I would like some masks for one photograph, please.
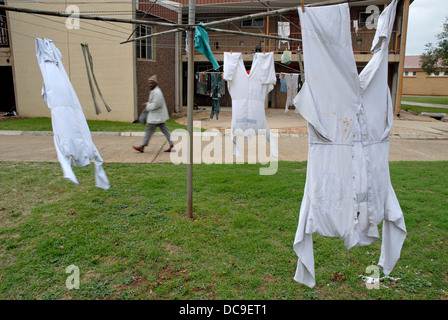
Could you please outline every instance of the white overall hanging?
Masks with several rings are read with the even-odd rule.
[[[42,96],[51,111],[51,116],[55,146],[58,159],[61,165],[63,172],[63,177],[75,184],[79,183],[70,165],[81,167],[90,164],[90,160],[94,160],[95,168],[96,187],[105,189],[109,189],[110,185],[105,172],[102,166],[103,161],[99,153],[92,140],[91,134],[84,115],[79,101],[66,72],[61,60],[62,55],[51,40],[36,38],[36,54],[43,78]]]
[[[273,52],[265,53],[255,53],[253,59],[251,68],[248,73],[243,63],[242,53],[236,53],[224,52],[224,70],[223,79],[227,81],[228,89],[232,99],[232,114],[231,129],[232,139],[235,145],[234,154],[239,157],[241,154],[238,144],[237,135],[244,135],[247,139],[252,135],[266,135],[266,139],[270,142],[270,154],[275,157],[278,157],[278,149],[275,140],[272,136],[266,119],[265,110],[265,102],[267,95],[274,87],[276,81]]]
[[[387,84],[388,62],[388,47],[396,10],[396,0],[394,0],[381,14],[372,46],[373,58],[358,76],[351,40],[349,5],[345,4],[311,8],[299,13],[302,29],[305,68],[307,75],[305,84],[294,100],[296,110],[308,121],[309,147],[307,176],[298,225],[293,247],[298,257],[297,269],[294,279],[310,287],[315,286],[315,276],[312,234],[342,238],[347,249],[367,245],[380,238],[378,226],[383,220],[381,254],[378,264],[386,275],[390,273],[398,260],[406,234],[406,229],[403,214],[390,181],[389,166],[389,136],[393,120],[393,113],[390,92]]]

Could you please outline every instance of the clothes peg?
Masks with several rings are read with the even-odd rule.
[[[301,0],[302,12],[304,13],[305,12],[304,1],[305,0]]]

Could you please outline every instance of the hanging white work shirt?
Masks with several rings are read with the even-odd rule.
[[[244,65],[242,53],[236,53],[224,52],[224,70],[223,79],[227,81],[228,88],[232,101],[232,113],[231,130],[232,138],[235,144],[235,156],[241,156],[238,146],[237,135],[243,135],[248,138],[252,135],[264,134],[270,143],[271,156],[278,157],[278,149],[274,139],[271,137],[271,133],[266,119],[265,110],[265,102],[267,95],[274,87],[276,81],[273,52],[265,53],[255,53],[253,59],[252,65],[249,74]]]
[[[90,164],[90,160],[94,160],[95,170],[96,186],[107,190],[110,186],[107,176],[102,166],[103,161],[99,153],[92,140],[90,131],[79,101],[66,72],[61,60],[62,55],[51,40],[36,38],[36,54],[43,78],[42,96],[51,111],[51,117],[55,144],[58,160],[60,162],[63,172],[63,177],[75,184],[79,184],[77,179],[71,167],[73,165],[80,167]]]
[[[368,245],[379,238],[378,226],[383,220],[381,254],[378,264],[386,275],[390,274],[398,259],[407,233],[403,215],[390,181],[388,157],[389,153],[389,136],[393,119],[391,97],[387,82],[388,46],[396,9],[395,0],[381,14],[372,47],[373,58],[358,76],[351,43],[349,5],[345,4],[311,8],[299,12],[302,28],[305,69],[307,73],[306,83],[294,100],[296,110],[308,121],[309,149],[306,184],[300,211],[298,226],[293,246],[298,258],[295,280],[311,287],[315,286],[315,277],[312,233],[343,239],[346,248]]]

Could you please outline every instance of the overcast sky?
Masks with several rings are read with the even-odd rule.
[[[429,42],[436,44],[437,40],[435,36],[442,31],[442,25],[448,15],[448,0],[414,0],[414,2],[410,5],[407,40],[406,47],[406,55],[419,55],[425,52],[425,44]]]

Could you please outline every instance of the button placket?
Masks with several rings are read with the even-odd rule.
[[[356,141],[352,146],[351,154],[352,160],[352,174],[353,194],[353,208],[355,224],[357,223],[357,218],[358,206],[356,194],[357,194],[357,181],[356,177],[358,173],[355,171],[357,170],[356,159],[355,155]],[[355,137],[355,133],[353,136]]]

